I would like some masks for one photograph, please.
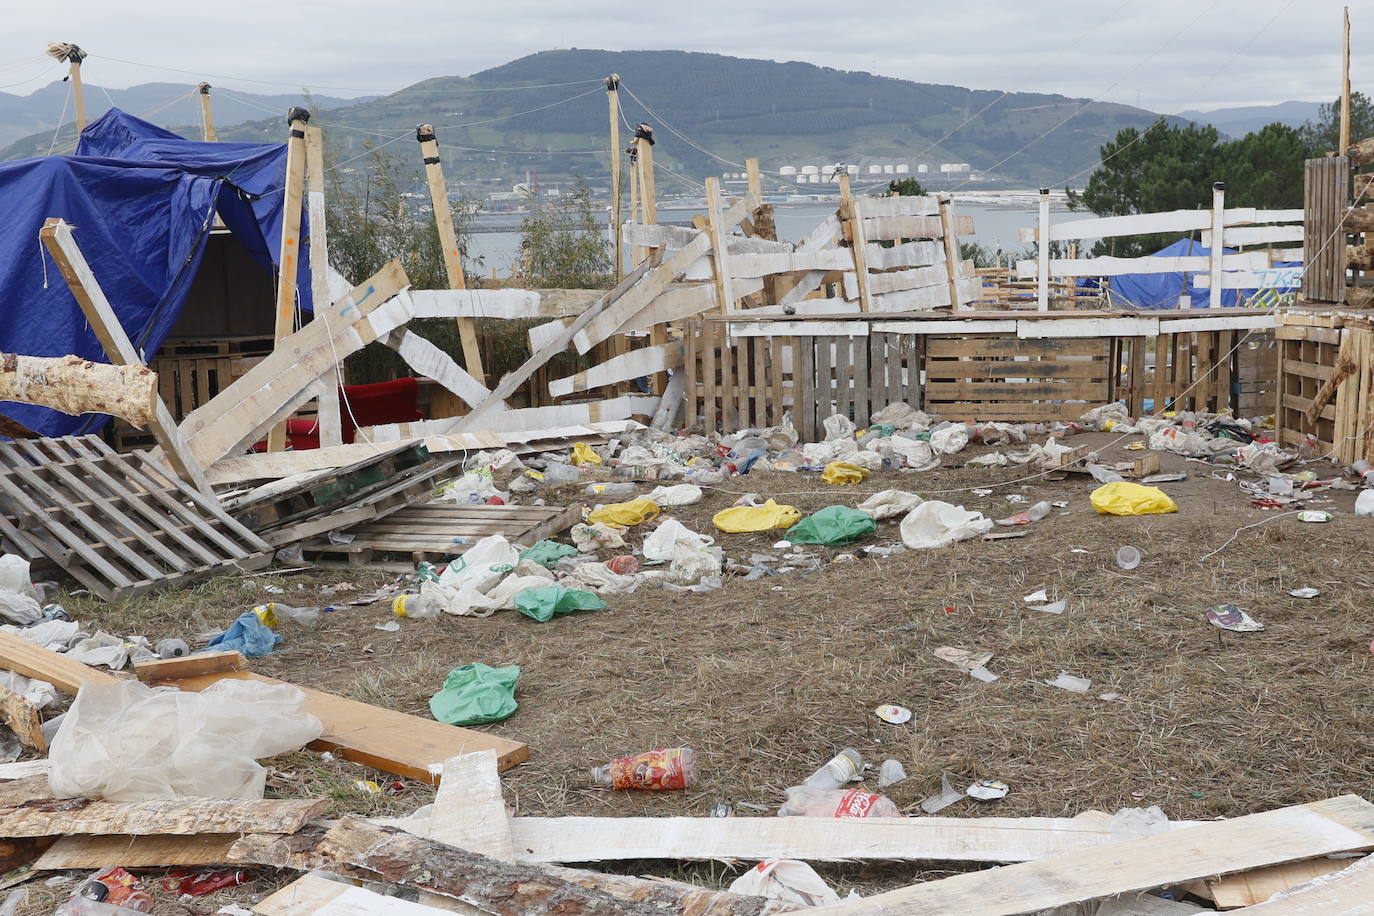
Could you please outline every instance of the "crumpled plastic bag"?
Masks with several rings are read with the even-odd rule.
[[[909,511],[922,503],[923,499],[917,494],[902,490],[888,489],[871,495],[857,506],[858,510],[865,512],[877,520],[889,518]]]
[[[730,893],[763,897],[808,907],[817,906],[839,902],[840,898],[806,862],[777,858],[764,860],[736,879],[728,889]]]
[[[611,570],[605,562],[579,564],[561,580],[561,584],[567,588],[588,590],[601,594],[627,594],[636,590],[641,581],[637,575],[624,575]]]
[[[513,695],[520,672],[519,666],[493,668],[478,662],[453,669],[446,677],[442,689],[429,700],[430,712],[437,721],[458,726],[476,725],[505,720],[519,708]]]
[[[854,423],[846,416],[839,414],[832,414],[823,421],[823,427],[826,433],[825,441],[833,441],[843,439],[852,439],[856,428]]]
[[[456,588],[470,584],[482,591],[486,590],[519,563],[520,555],[503,535],[490,535],[477,542],[463,554],[449,563],[440,577],[439,584],[449,588]]]
[[[701,501],[703,497],[703,491],[700,487],[690,484],[680,484],[668,486],[658,486],[646,496],[661,507],[680,507],[694,504]]]
[[[822,466],[836,460],[841,460],[855,453],[859,450],[857,442],[853,438],[821,442],[807,443],[800,446],[800,451],[808,464]]]
[[[867,469],[845,462],[835,461],[827,465],[821,476],[825,482],[833,484],[857,484],[867,477],[869,473]]]
[[[55,686],[48,681],[26,677],[15,672],[0,669],[0,686],[18,694],[40,710],[58,702],[59,696]]]
[[[767,443],[768,449],[773,452],[781,452],[792,448],[797,444],[799,437],[792,420],[790,411],[784,415],[782,424],[764,429],[760,435]]]
[[[690,585],[720,574],[723,560],[720,550],[712,546],[715,539],[691,530],[675,519],[669,519],[660,524],[657,529],[644,539],[642,553],[646,561],[668,561],[667,571],[656,570],[640,573],[640,577],[683,585]]]
[[[518,554],[521,560],[529,560],[547,568],[553,568],[560,558],[576,555],[579,551],[576,547],[551,540],[543,539]]]
[[[502,448],[502,449],[479,451],[465,462],[465,467],[470,469],[479,468],[484,468],[492,472],[506,470],[523,470],[525,466],[521,459],[511,450]]]
[[[1109,431],[1120,425],[1129,425],[1130,417],[1124,404],[1120,402],[1112,402],[1091,409],[1081,415],[1079,422],[1083,425],[1095,430]]]
[[[225,678],[197,692],[151,687],[132,679],[109,685],[84,684],[50,745],[50,789],[56,797],[89,797],[121,802],[188,797],[262,799],[267,770],[255,761],[299,748],[321,736],[324,729],[319,719],[307,711],[306,695],[296,686]]]
[[[29,562],[14,554],[4,554],[0,559],[0,617],[20,626],[27,626],[38,622],[42,617],[41,604],[37,593],[32,584]]]
[[[122,670],[130,661],[139,662],[156,660],[158,656],[145,636],[132,636],[125,639],[99,630],[95,635],[76,640],[66,652],[67,657],[90,666],[105,666],[113,670]]]
[[[797,523],[801,518],[801,512],[796,507],[778,504],[770,498],[761,506],[737,506],[722,510],[713,516],[713,524],[720,530],[731,533],[756,532],[789,528]]]
[[[929,470],[939,465],[939,460],[929,442],[898,435],[894,435],[887,441],[893,453],[901,458],[906,466],[919,471]]]
[[[58,652],[64,652],[75,642],[87,637],[80,630],[80,624],[74,621],[55,619],[45,621],[26,627],[10,625],[0,626],[0,631],[11,633],[37,645]]]
[[[611,549],[626,546],[621,531],[604,523],[580,524],[572,526],[570,535],[579,552],[590,553],[602,548]]]
[[[240,651],[246,658],[253,659],[268,655],[285,639],[263,624],[253,611],[247,611],[239,616],[227,629],[212,639],[204,651]]]
[[[871,423],[877,425],[889,425],[899,429],[909,429],[922,418],[928,419],[924,413],[903,402],[893,402],[872,414]]]
[[[715,541],[712,537],[694,532],[676,519],[668,519],[663,522],[652,532],[643,539],[642,554],[645,559],[651,561],[671,561],[679,549],[700,550],[710,546]]]
[[[943,547],[953,543],[986,534],[992,529],[994,523],[979,512],[973,511],[943,501],[933,500],[918,505],[901,521],[900,530],[903,543],[910,549],[929,549]]]
[[[554,585],[541,588],[530,589],[522,592],[515,598],[515,607],[521,613],[540,622],[548,622],[553,616],[570,613],[579,610],[590,610],[605,609],[606,603],[593,592]]]
[[[27,626],[38,622],[42,617],[42,610],[40,604],[32,598],[12,591],[0,590],[0,618],[21,626]]]
[[[836,505],[824,508],[798,522],[787,531],[786,539],[793,543],[817,544],[831,546],[849,543],[876,530],[876,521],[868,513],[849,507]]]
[[[844,462],[867,471],[876,471],[882,469],[883,457],[879,452],[869,449],[861,449],[845,457]]]
[[[602,458],[584,442],[578,442],[573,445],[570,460],[571,464],[579,466],[598,466],[602,464]]]
[[[435,494],[435,500],[464,504],[476,504],[485,503],[493,497],[499,497],[504,500],[508,499],[509,493],[496,487],[489,472],[485,467],[465,473],[441,487]]]
[[[591,512],[586,520],[592,524],[604,523],[627,528],[657,517],[661,511],[657,503],[646,497],[640,497],[626,502],[602,505]]]
[[[1282,451],[1276,442],[1256,443],[1241,446],[1237,451],[1237,457],[1241,465],[1255,472],[1271,476],[1279,473],[1281,469],[1297,460],[1297,453]]]
[[[933,451],[940,454],[955,454],[967,446],[969,442],[969,431],[966,425],[961,423],[957,423],[934,431],[930,435],[930,446]]]
[[[1090,501],[1098,513],[1125,516],[1171,513],[1178,510],[1173,500],[1159,488],[1145,486],[1126,481],[1103,484],[1091,493]]]
[[[967,466],[979,466],[983,467],[1002,466],[1006,466],[1010,463],[1010,459],[1004,454],[1000,452],[989,452],[971,459],[965,462]]]

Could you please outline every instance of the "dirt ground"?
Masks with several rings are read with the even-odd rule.
[[[908,809],[939,789],[942,772],[960,789],[980,777],[1004,780],[1011,792],[1000,802],[961,801],[942,813],[953,816],[1071,816],[1087,810],[1158,804],[1174,820],[1228,817],[1350,792],[1374,798],[1371,577],[1374,520],[1353,516],[1353,490],[1311,503],[1336,515],[1325,525],[1255,508],[1223,469],[1163,454],[1163,470],[1188,472],[1188,480],[1161,485],[1179,504],[1176,514],[1141,517],[1098,516],[1087,499],[1095,483],[1084,474],[1051,481],[1020,468],[947,467],[927,474],[876,473],[856,487],[829,486],[814,475],[762,472],[731,479],[700,504],[671,513],[693,529],[714,534],[731,558],[769,551],[776,535],[727,535],[710,528],[710,515],[752,491],[810,512],[887,488],[906,489],[1002,517],[1020,508],[1007,495],[1069,503],[1010,541],[971,540],[940,550],[829,562],[840,550],[804,548],[827,561],[819,571],[737,580],[704,595],[656,590],[607,597],[608,608],[537,622],[511,611],[480,619],[403,620],[396,634],[374,629],[391,618],[389,605],[340,606],[312,630],[284,624],[285,645],[253,670],[422,716],[449,669],[470,662],[521,666],[517,714],[486,729],[530,744],[530,761],[504,774],[507,801],[522,815],[704,815],[719,801],[765,806],[736,813],[770,815],[784,793],[842,747],[854,746],[873,764],[895,757],[910,776],[887,793]],[[263,600],[321,606],[320,587],[347,581],[369,590],[394,576],[337,571],[223,579],[117,606],[75,597],[63,604],[92,628],[190,640]],[[410,783],[400,796],[364,794],[352,781],[392,777],[302,751],[269,761],[275,795],[329,794],[337,810],[403,814],[431,799],[430,789]],[[620,754],[687,744],[699,753],[699,783],[685,792],[605,792],[590,786],[586,769]],[[838,889],[866,892],[942,872],[874,864],[822,869]],[[931,654],[946,645],[992,652],[993,683],[981,683]],[[1222,632],[1206,622],[1205,608],[1232,602],[1266,625],[1264,632]],[[1028,609],[1021,597],[1043,587],[1068,601],[1062,616]],[[671,873],[726,884],[738,870],[706,863]],[[1131,573],[1118,569],[1112,554],[1126,543],[1140,548],[1145,560]],[[872,711],[886,702],[910,708],[911,722],[889,726]],[[1047,686],[1061,671],[1092,680],[1086,694]],[[266,874],[231,897],[262,896],[285,878]],[[898,543],[896,518],[860,544]],[[204,898],[165,913],[212,913],[220,903]],[[670,873],[673,863],[621,863],[626,871]],[[1068,443],[1099,446],[1112,437],[1094,433]],[[1302,585],[1321,589],[1313,601],[1288,595]],[[1114,446],[1103,453],[1111,461],[1140,455]],[[1338,472],[1330,464],[1312,464],[1318,478]]]

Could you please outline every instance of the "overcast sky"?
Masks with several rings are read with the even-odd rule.
[[[168,0],[69,0],[63,3],[16,3],[6,3],[5,28],[0,33],[0,91],[26,94],[61,75],[61,67],[41,55],[49,40],[76,42],[93,55],[82,69],[87,81],[119,88],[142,82],[207,80],[227,88],[267,92],[309,87],[335,96],[396,90],[426,77],[473,73],[536,51],[554,48],[683,49],[779,60],[796,60],[914,80],[982,88],[1053,92],[1132,104],[1160,112],[1301,100],[1329,100],[1338,93],[1341,3],[1336,0],[898,0],[846,4],[825,0],[704,0],[632,3],[621,0],[391,0],[239,0],[221,5]],[[1352,79],[1357,89],[1374,83],[1374,46],[1374,5],[1354,6]]]

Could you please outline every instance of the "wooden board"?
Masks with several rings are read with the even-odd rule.
[[[305,693],[308,711],[318,717],[324,725],[324,735],[309,745],[312,749],[332,751],[348,760],[418,781],[439,784],[442,762],[466,752],[494,750],[503,770],[528,759],[528,747],[523,743],[495,735],[457,727],[375,706],[294,684]],[[224,678],[231,678],[275,685],[283,682],[246,671],[240,670],[195,676],[163,682],[186,690],[198,691]]]
[[[263,540],[226,514],[218,502],[169,472],[145,453],[117,455],[97,436],[0,443],[0,514],[24,532],[14,549],[31,562],[48,559],[105,600],[121,600],[161,588],[201,579],[217,573],[257,569],[271,562],[271,551]]]
[[[1208,892],[1218,908],[1224,910],[1249,906],[1267,901],[1276,894],[1324,875],[1345,869],[1353,863],[1349,858],[1319,858],[1270,866],[1207,881]]]
[[[1010,865],[915,885],[863,899],[819,908],[813,912],[873,916],[943,916],[957,912],[963,916],[1009,916],[1308,858],[1374,847],[1374,806],[1355,795],[1346,795],[1306,805],[1289,807],[1068,854],[1041,861]]]
[[[252,911],[261,916],[365,916],[372,913],[378,916],[420,916],[443,913],[447,910],[376,893],[367,889],[327,878],[314,873],[305,875],[254,905]],[[482,912],[474,909],[466,912]]]
[[[1110,360],[1110,338],[1022,340],[1009,337],[930,337],[926,338],[925,393],[927,408],[947,419],[1034,421],[1074,419],[1089,409],[1110,400],[1114,365]]]
[[[939,817],[858,819],[742,817],[724,819],[673,817],[574,817],[546,818],[518,817],[508,822],[517,860],[541,863],[646,859],[763,859],[779,857],[813,861],[875,860],[997,862],[1033,861],[1109,845],[1116,842],[1106,822],[1073,818],[957,818]],[[1170,825],[1180,830],[1192,826],[1188,821]]]
[[[202,652],[178,658],[134,662],[133,667],[136,678],[146,683],[155,683],[171,679],[246,668],[246,661],[240,652],[231,650]]]
[[[223,459],[210,468],[207,475],[212,484],[221,485],[282,478],[309,471],[343,467],[373,455],[381,454],[395,449],[399,443],[388,442],[382,443],[356,442],[338,446],[273,454],[263,453]],[[475,451],[508,447],[508,438],[493,432],[482,431],[438,436],[420,440],[432,454],[453,451]]]
[[[444,764],[441,784],[436,795],[426,835],[435,840],[500,860],[511,861],[515,859],[512,835],[503,799],[496,756],[493,751],[482,751],[451,759]]]
[[[1367,916],[1374,911],[1374,858],[1366,857],[1342,870],[1319,877],[1304,885],[1294,888],[1277,899],[1231,911],[1248,916]]]
[[[354,539],[344,546],[317,540],[307,542],[302,546],[308,555],[345,555],[363,550],[432,555],[434,559],[444,559],[462,554],[480,538],[500,533],[513,543],[528,545],[566,530],[580,519],[581,507],[498,506],[434,503],[407,507],[376,521],[347,531]]]
[[[188,799],[119,803],[79,799],[49,799],[17,805],[0,805],[0,836],[15,837],[48,836],[67,834],[164,834],[183,835],[220,834],[242,832],[293,833],[330,806],[329,799],[281,800],[217,799]]]
[[[93,869],[107,866],[116,862],[125,867],[192,866],[238,864],[229,849],[238,838],[238,834],[206,834],[188,836],[146,835],[76,835],[61,837],[34,864],[35,870]]]
[[[75,695],[83,682],[103,685],[116,684],[122,679],[107,670],[92,667],[37,645],[16,635],[0,631],[0,667],[28,677],[37,678],[52,683],[59,691]],[[1,772],[0,778],[7,778]]]

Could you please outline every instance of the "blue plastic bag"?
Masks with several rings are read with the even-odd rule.
[[[248,611],[235,620],[228,629],[211,640],[206,650],[228,651],[237,650],[250,659],[262,657],[270,654],[284,638],[262,623],[253,611]]]

